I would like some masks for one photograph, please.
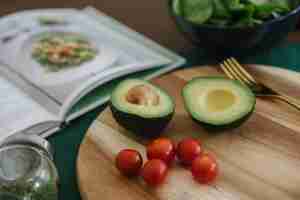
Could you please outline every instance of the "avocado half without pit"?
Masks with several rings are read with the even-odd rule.
[[[187,83],[182,92],[186,109],[194,120],[201,124],[206,128],[214,130],[220,130],[237,127],[249,117],[254,110],[256,102],[255,96],[251,90],[237,81],[219,77],[204,77],[194,79]]]
[[[158,136],[167,125],[171,119],[173,115],[174,111],[174,104],[173,100],[165,91],[149,82],[143,80],[137,79],[130,79],[122,81],[112,92],[110,105],[112,113],[115,119],[120,125],[129,130],[139,135],[146,137],[153,137]]]

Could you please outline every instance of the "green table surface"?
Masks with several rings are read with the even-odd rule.
[[[59,200],[80,200],[80,194],[78,190],[76,176],[76,160],[79,147],[82,140],[88,128],[105,107],[105,105],[99,107],[88,113],[73,121],[65,128],[49,138],[49,139],[55,150],[55,162],[57,166],[60,177],[60,189]],[[267,52],[241,60],[244,63],[251,63],[271,65],[289,69],[291,70],[300,71],[300,43],[284,43],[279,46]],[[213,58],[209,58],[203,55],[202,51],[198,49],[195,49],[184,55],[187,59],[187,63],[184,67],[189,67],[197,65],[212,63],[216,64],[217,60]]]

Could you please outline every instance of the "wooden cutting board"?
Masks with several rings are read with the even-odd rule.
[[[141,151],[145,159],[145,141],[132,135],[117,124],[113,118],[109,109],[105,110],[95,121],[89,129],[80,148],[77,163],[78,182],[83,200],[222,200],[233,200],[237,199],[248,200],[300,200],[300,112],[284,103],[267,99],[257,99],[256,111],[247,122],[237,129],[222,132],[217,134],[209,133],[190,119],[183,106],[182,98],[180,94],[182,88],[190,78],[199,76],[216,75],[223,75],[214,67],[205,66],[203,67],[195,67],[181,71],[177,71],[154,80],[153,82],[167,90],[176,100],[176,112],[174,118],[164,132],[165,136],[170,137],[176,140],[188,136],[196,137],[202,140],[206,149],[216,154],[220,168],[220,175],[213,185],[202,185],[195,182],[192,178],[190,172],[176,165],[171,169],[164,184],[156,188],[147,187],[140,178],[129,179],[119,174],[114,165],[114,156],[123,148],[134,148]],[[259,79],[276,89],[292,96],[300,100],[300,74],[278,68],[263,66],[248,66],[247,68]]]

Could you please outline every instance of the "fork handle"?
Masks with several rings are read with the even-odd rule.
[[[300,110],[300,102],[297,100],[293,98],[283,94],[279,94],[277,95],[273,96],[277,98],[278,98],[278,99],[283,101],[294,107],[299,110]]]

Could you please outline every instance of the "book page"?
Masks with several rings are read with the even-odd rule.
[[[57,119],[54,115],[50,113],[44,108],[37,103],[30,97],[6,79],[0,76],[0,103],[1,107],[0,118],[0,141],[8,136],[41,123],[53,121],[57,121]]]
[[[171,61],[145,45],[140,43],[113,29],[107,24],[94,19],[81,11],[73,9],[48,9],[44,10],[25,11],[0,19],[0,61],[4,63],[16,73],[20,76],[27,80],[36,88],[40,89],[44,92],[60,106],[65,108],[69,108],[68,104],[74,102],[73,98],[81,97],[85,90],[90,87],[90,83],[94,85],[97,81],[115,78],[119,74],[121,75],[169,64]],[[5,31],[1,33],[1,27],[6,27]]]

